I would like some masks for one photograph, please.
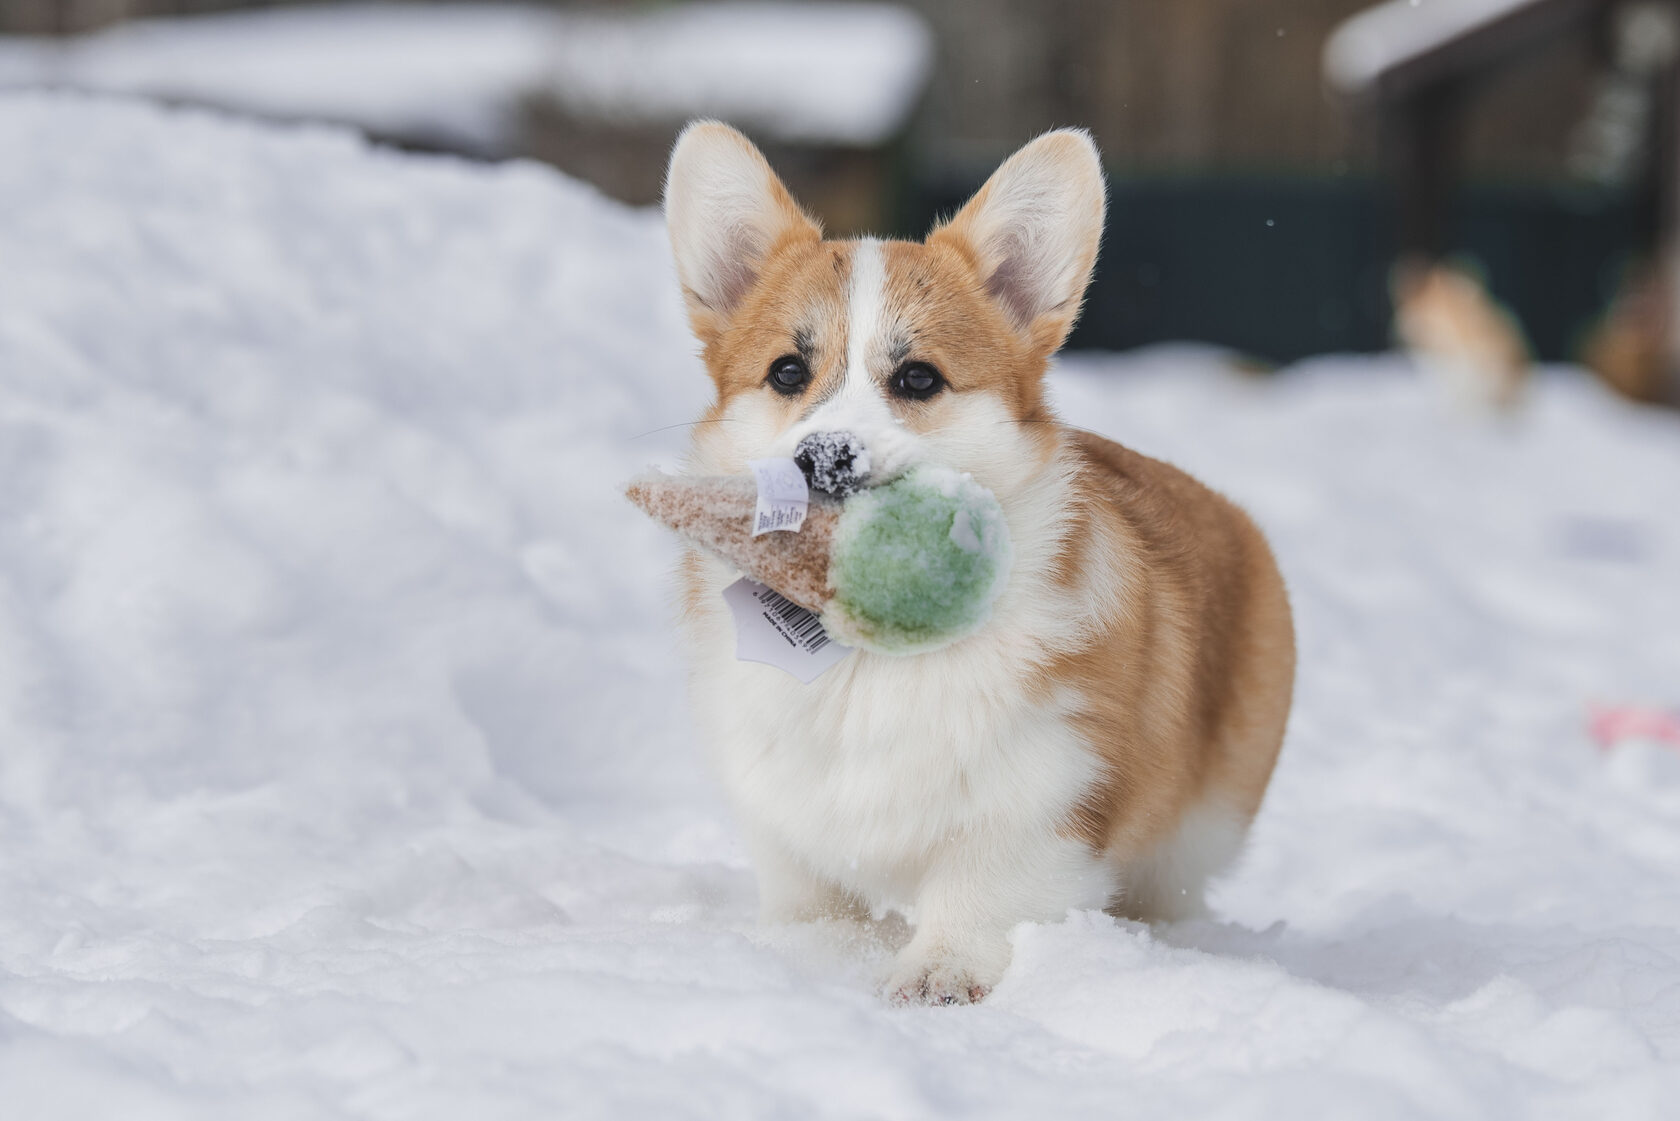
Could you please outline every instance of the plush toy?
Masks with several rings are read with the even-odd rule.
[[[1007,528],[995,496],[967,476],[924,464],[886,484],[862,490],[839,502],[814,494],[801,529],[752,535],[758,490],[748,477],[693,478],[649,473],[632,482],[627,494],[646,513],[729,562],[744,574],[818,614],[826,630],[836,641],[881,653],[908,654],[937,649],[973,632],[989,618],[991,607],[1004,585],[1011,557]]]

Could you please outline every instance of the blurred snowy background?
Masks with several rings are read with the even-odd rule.
[[[798,1117],[1667,1117],[1680,1083],[1680,417],[1638,399],[1671,393],[1672,7],[1569,0],[1176,0],[1170,3],[376,5],[262,7],[141,0],[0,0],[0,1117],[11,1118]],[[1276,545],[1297,609],[1303,663],[1289,741],[1245,863],[1214,895],[1215,920],[1152,930],[1088,914],[1016,931],[1016,963],[991,1000],[972,1010],[889,1010],[872,992],[886,950],[823,928],[756,929],[752,877],[689,734],[669,617],[671,543],[619,498],[619,482],[650,462],[673,464],[708,390],[680,311],[654,199],[666,144],[689,114],[726,115],[759,138],[833,230],[918,231],[1020,141],[1049,124],[1089,123],[1111,162],[1114,222],[1081,339],[1051,379],[1068,418],[1188,468],[1248,506]]]
[[[388,145],[487,159],[536,158],[634,205],[655,203],[670,142],[686,119],[713,114],[748,130],[831,232],[915,235],[960,203],[1021,140],[1054,125],[1088,126],[1108,157],[1113,203],[1103,256],[1074,348],[1118,349],[1198,338],[1273,364],[1327,352],[1381,352],[1398,336],[1473,399],[1509,402],[1529,360],[1583,362],[1623,393],[1645,400],[1676,401],[1672,232],[1680,207],[1676,81],[1680,28],[1674,0],[921,0],[904,3],[598,2],[278,3],[266,0],[0,0],[0,89],[46,87],[127,94],[278,120],[340,123]]]

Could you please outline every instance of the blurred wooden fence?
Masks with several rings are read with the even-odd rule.
[[[1323,44],[1336,23],[1371,4],[1368,0],[911,0],[935,26],[941,56],[918,140],[935,163],[950,159],[984,164],[1043,128],[1076,123],[1091,128],[1113,166],[1146,170],[1333,171],[1369,165],[1375,149],[1325,92],[1321,63]],[[1477,104],[1466,127],[1471,173],[1496,176],[1553,174],[1563,170],[1570,124],[1582,114],[1590,96],[1594,62],[1590,43],[1571,41],[1502,76]]]
[[[1068,123],[1090,127],[1114,167],[1147,170],[1336,170],[1369,162],[1370,148],[1324,91],[1319,54],[1332,27],[1371,0],[902,0],[930,20],[938,41],[938,69],[913,138],[913,149],[927,165],[986,164],[1039,130]],[[1541,175],[1562,170],[1569,123],[1579,116],[1589,95],[1593,61],[1590,44],[1568,43],[1508,75],[1480,101],[1466,127],[1470,173]],[[65,34],[139,16],[273,5],[273,0],[0,0],[0,32]],[[643,0],[599,0],[578,6],[617,8],[645,6]]]

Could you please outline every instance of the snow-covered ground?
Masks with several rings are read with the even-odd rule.
[[[532,99],[551,98],[584,119],[664,125],[695,116],[722,116],[769,138],[828,144],[880,145],[902,129],[927,80],[932,62],[932,34],[919,16],[901,6],[867,2],[773,3],[734,1],[641,7],[627,14],[565,10],[518,3],[374,3],[317,5],[138,20],[70,39],[0,36],[0,90],[44,87],[127,94],[222,108],[263,117],[341,123],[381,136],[493,157],[520,151],[523,112]],[[796,78],[781,76],[791,58],[798,58]]]
[[[1295,598],[1303,654],[1296,717],[1246,864],[1213,897],[1218,920],[1152,930],[1087,913],[1016,931],[1016,961],[994,996],[975,1009],[891,1009],[872,990],[885,950],[820,927],[756,930],[752,879],[688,732],[668,614],[670,541],[619,498],[618,484],[648,462],[672,462],[706,390],[675,299],[660,223],[535,166],[484,168],[376,151],[333,131],[275,131],[124,104],[16,96],[0,103],[0,624],[0,1116],[38,1118],[1050,1117],[1659,1118],[1680,1098],[1680,755],[1646,744],[1601,753],[1585,730],[1589,702],[1680,704],[1680,423],[1618,403],[1570,371],[1550,371],[1509,423],[1455,419],[1394,359],[1331,360],[1248,381],[1205,350],[1069,359],[1053,381],[1066,415],[1197,472],[1246,503],[1273,537]]]

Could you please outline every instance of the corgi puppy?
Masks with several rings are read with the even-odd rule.
[[[998,498],[1015,548],[1006,585],[980,631],[935,652],[899,656],[856,650],[808,685],[777,669],[736,659],[734,626],[721,592],[737,575],[713,556],[691,548],[680,563],[694,712],[746,839],[766,923],[858,919],[897,909],[914,925],[884,989],[897,1002],[960,1003],[981,999],[1007,970],[1015,924],[1063,919],[1070,908],[1105,908],[1117,915],[1163,921],[1198,914],[1206,881],[1233,860],[1268,785],[1291,703],[1295,646],[1285,588],[1265,540],[1241,510],[1176,469],[1059,422],[1044,401],[1045,368],[1074,323],[1097,255],[1106,199],[1098,152],[1084,131],[1048,132],[1009,158],[965,207],[922,241],[825,240],[748,139],[720,122],[694,122],[679,137],[668,169],[664,209],[687,311],[717,395],[695,430],[688,466],[696,474],[745,474],[749,459],[789,456],[812,434],[844,434],[862,449],[849,479],[819,478],[836,495],[890,480],[919,463],[966,471]]]

